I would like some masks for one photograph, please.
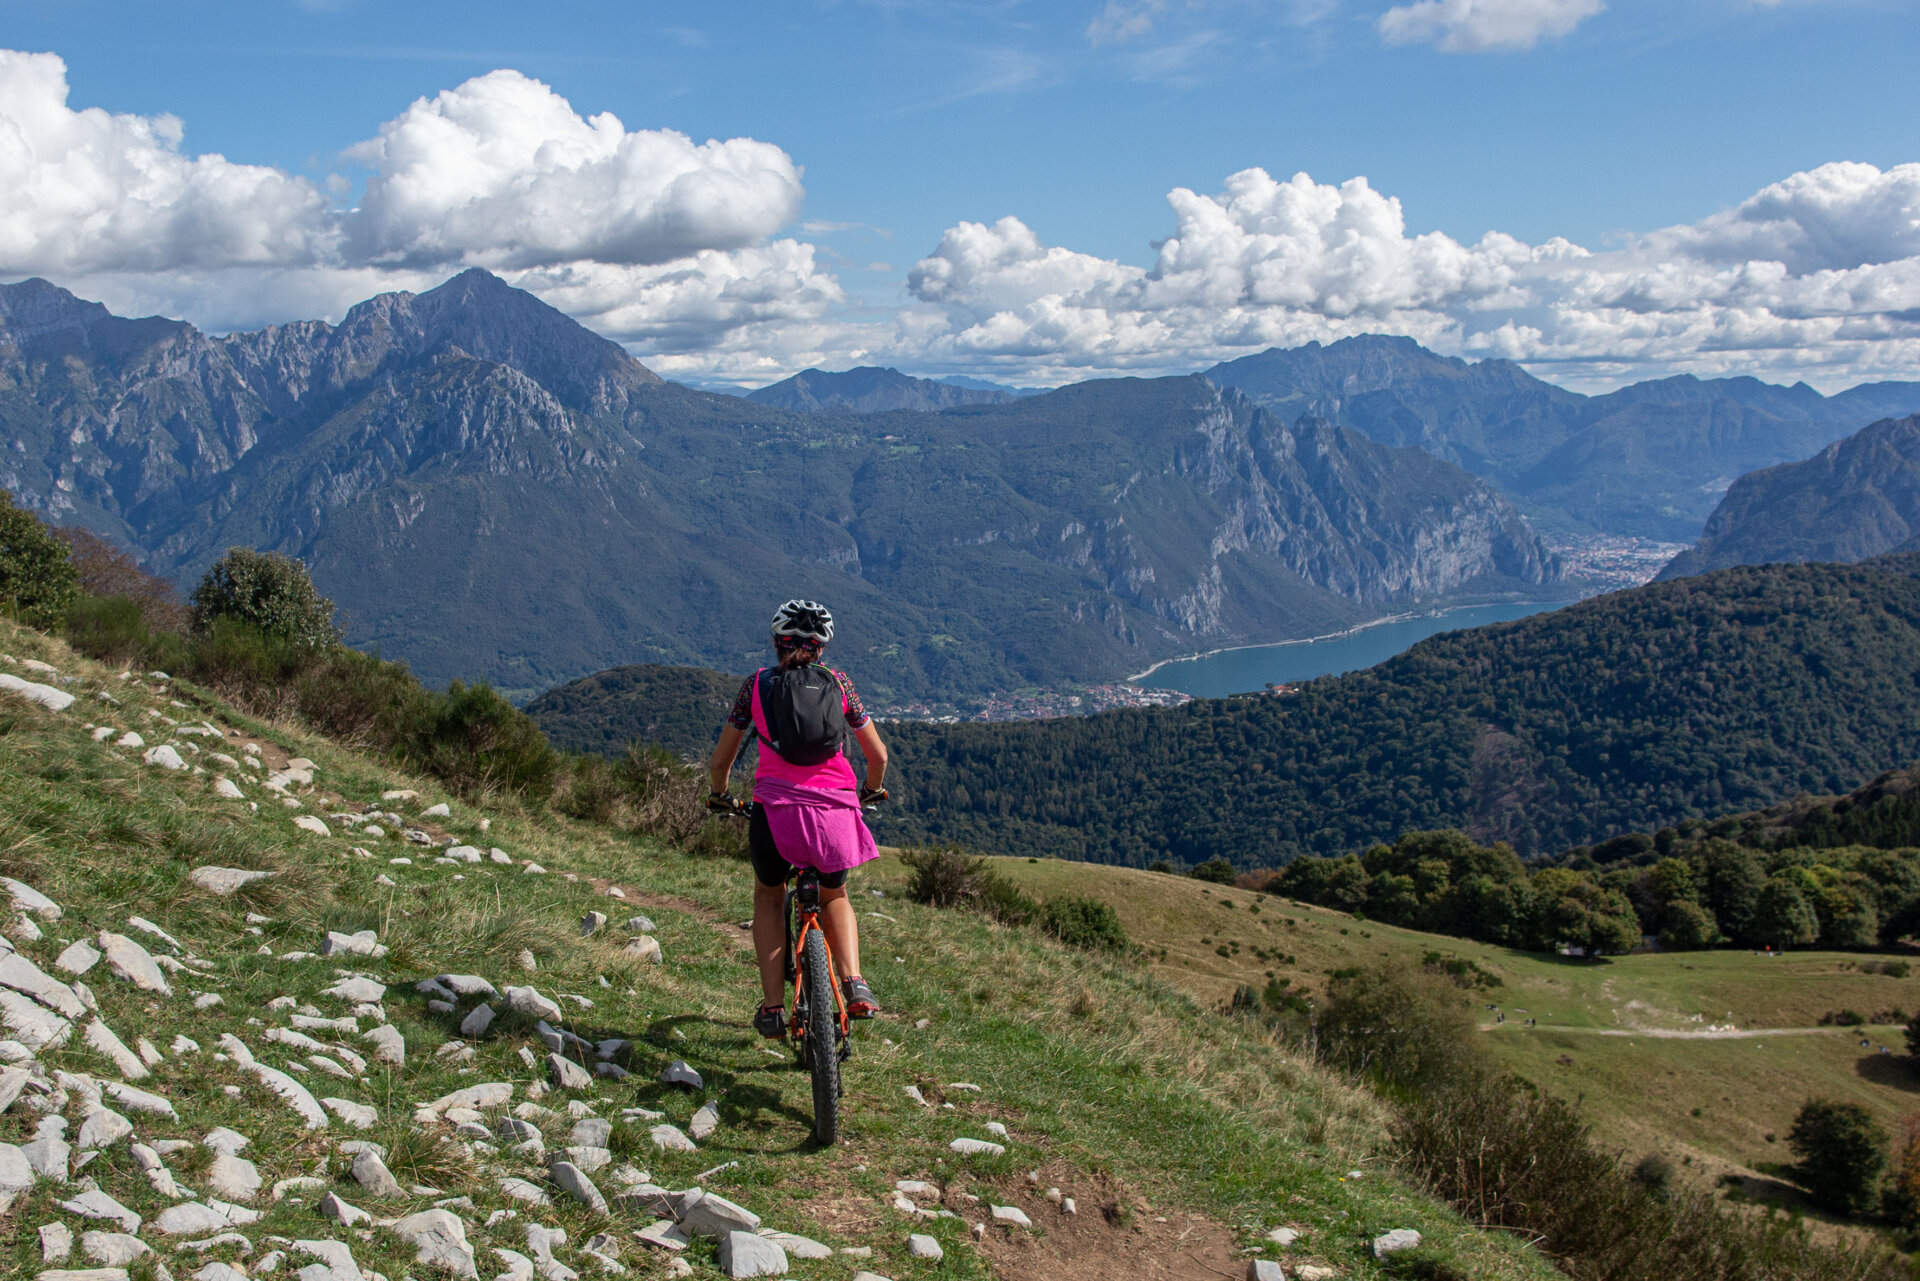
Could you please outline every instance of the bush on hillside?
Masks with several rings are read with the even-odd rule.
[[[334,603],[318,593],[303,562],[283,555],[235,546],[209,569],[191,598],[194,627],[206,632],[220,619],[232,619],[249,624],[268,636],[308,649],[321,649],[338,643],[343,635],[336,623]]]
[[[1920,1228],[1920,1113],[1911,1113],[1903,1120],[1901,1138],[1893,1155],[1884,1198],[1884,1211],[1897,1225],[1910,1232]]]
[[[1043,929],[1066,945],[1088,950],[1124,952],[1131,946],[1121,922],[1112,906],[1098,899],[1086,896],[1065,896],[1047,900],[1041,909],[1040,922]]]
[[[28,625],[48,631],[57,626],[77,595],[77,577],[64,543],[33,513],[14,504],[9,493],[0,489],[0,611]]]
[[[53,531],[68,547],[70,559],[76,571],[78,588],[83,597],[128,599],[136,605],[143,621],[151,630],[185,630],[192,618],[173,581],[145,572],[133,556],[82,526],[68,526]]]
[[[1469,1008],[1458,989],[1446,978],[1385,963],[1335,978],[1313,1024],[1322,1061],[1371,1080],[1390,1092],[1422,1088],[1456,1077],[1475,1061],[1477,1034]]]
[[[1189,870],[1187,875],[1195,879],[1223,885],[1233,885],[1239,876],[1233,864],[1224,858],[1216,858],[1201,863]]]
[[[936,906],[965,908],[980,912],[1004,924],[1017,925],[1031,921],[1042,909],[1006,878],[992,871],[988,860],[950,848],[904,849],[899,856],[910,872],[908,893],[914,900]]]
[[[1879,1208],[1880,1182],[1889,1162],[1889,1137],[1864,1105],[1817,1098],[1803,1105],[1787,1137],[1791,1149],[1799,1159],[1793,1175],[1821,1207],[1846,1215],[1862,1215]]]
[[[142,662],[152,645],[153,635],[137,601],[125,596],[100,597],[82,594],[70,605],[65,618],[64,635],[75,650],[103,662],[129,664]]]
[[[1668,950],[1700,950],[1712,946],[1719,938],[1718,926],[1710,912],[1695,902],[1681,901],[1670,904],[1665,915],[1665,923],[1659,935],[1661,946]]]
[[[543,799],[552,792],[561,761],[533,722],[485,683],[471,685],[455,680],[444,694],[431,699],[419,724],[400,747],[401,756],[470,796],[494,791],[515,793],[531,799]]]

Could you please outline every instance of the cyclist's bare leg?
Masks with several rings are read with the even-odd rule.
[[[763,989],[763,1004],[770,1007],[784,1006],[786,991],[785,966],[786,939],[783,918],[785,903],[785,887],[766,885],[755,881],[752,938]]]
[[[838,889],[821,888],[822,926],[840,979],[861,975],[857,919],[846,889],[843,885]]]

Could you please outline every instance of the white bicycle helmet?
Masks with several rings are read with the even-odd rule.
[[[777,609],[772,621],[772,633],[776,636],[791,636],[824,644],[832,640],[834,633],[833,618],[824,606],[808,600],[794,599],[786,602]]]

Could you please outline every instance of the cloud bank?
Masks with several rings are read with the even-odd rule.
[[[286,319],[289,303],[333,316],[374,291],[429,287],[455,270],[478,265],[576,299],[615,337],[715,344],[739,327],[815,316],[842,297],[836,282],[816,267],[810,245],[770,239],[797,216],[804,197],[800,167],[777,146],[747,138],[701,143],[667,130],[628,130],[610,113],[584,118],[547,86],[510,69],[489,73],[416,103],[345,154],[370,171],[359,207],[343,211],[315,182],[280,170],[184,152],[180,120],[70,109],[65,63],[55,55],[0,51],[0,274],[41,275],[117,306],[184,312],[215,328]]]
[[[0,279],[39,274],[126,314],[176,314],[217,330],[330,314],[382,290],[429,288],[465,266],[488,266],[674,375],[769,383],[803,367],[881,363],[1040,385],[1110,374],[1184,372],[1254,351],[1370,332],[1403,333],[1446,353],[1513,358],[1556,380],[1590,388],[1674,372],[1805,378],[1829,389],[1872,378],[1911,378],[1920,366],[1920,166],[1835,163],[1792,174],[1717,214],[1594,250],[1557,237],[1534,244],[1495,230],[1469,242],[1412,224],[1400,200],[1357,176],[1335,184],[1244,168],[1211,193],[1174,189],[1149,266],[1046,243],[1017,215],[950,226],[888,298],[851,297],[828,267],[834,255],[790,234],[805,198],[800,166],[778,146],[748,138],[699,143],[671,131],[630,129],[611,115],[584,117],[549,87],[514,71],[495,71],[414,103],[349,152],[367,171],[359,205],[341,209],[336,188],[276,169],[186,151],[181,121],[72,108],[60,58],[0,51]],[[1431,7],[1461,41],[1521,38],[1494,18],[1595,10],[1590,0],[1444,0]],[[1124,2],[1105,9],[1120,27],[1158,6]],[[800,224],[807,236],[834,235],[833,224]]]
[[[1378,20],[1377,31],[1388,44],[1432,44],[1446,52],[1475,52],[1529,49],[1543,41],[1562,38],[1607,7],[1603,0],[1422,0],[1390,9]]]

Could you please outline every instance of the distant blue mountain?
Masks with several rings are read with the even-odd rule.
[[[1707,380],[1681,376],[1640,383],[1592,398],[1543,382],[1510,361],[1469,362],[1432,353],[1409,338],[1366,335],[1333,343],[1270,351],[1216,365],[1203,375],[1218,385],[1235,388],[1290,420],[1306,415],[1326,417],[1390,446],[1416,446],[1491,481],[1548,530],[1625,534],[1691,542],[1733,480],[1749,471],[1803,459],[1874,421],[1920,412],[1920,383],[1867,384],[1829,397],[1802,383],[1788,388],[1750,378]]]
[[[965,406],[1004,404],[1020,397],[1016,393],[982,384],[976,386],[912,377],[892,368],[860,367],[835,374],[811,368],[775,384],[747,393],[746,398],[754,402],[797,412],[825,412],[867,414],[898,411],[936,411]]]
[[[936,380],[954,386],[971,389],[1003,392],[1015,399],[1044,394],[1053,388],[1022,388],[964,375],[949,375]]]

